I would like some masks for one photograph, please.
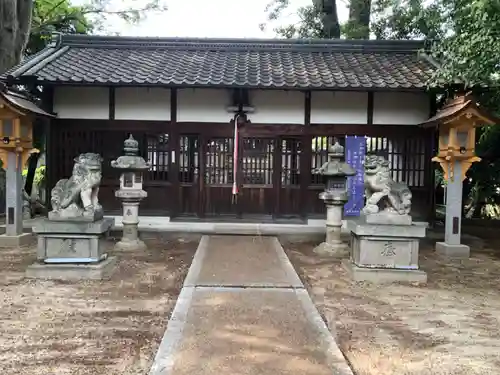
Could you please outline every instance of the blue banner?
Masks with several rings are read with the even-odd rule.
[[[349,195],[349,200],[344,207],[344,216],[359,216],[364,204],[364,168],[363,164],[366,150],[366,138],[363,136],[346,136],[345,141],[345,147],[346,163],[358,172],[356,175],[348,178],[347,183],[347,188]]]

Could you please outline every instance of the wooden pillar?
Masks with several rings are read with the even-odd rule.
[[[424,186],[428,186],[429,211],[426,219],[432,229],[435,225],[436,219],[436,192],[435,181],[436,179],[434,166],[431,160],[433,155],[437,154],[436,146],[438,139],[438,132],[434,129],[429,129],[426,133],[426,138],[425,161],[425,168],[428,172],[425,181]]]
[[[199,135],[198,142],[198,161],[199,163],[197,187],[198,187],[198,217],[203,218],[205,217],[205,211],[206,203],[205,205],[206,194],[205,177],[206,173],[208,140],[207,134],[203,132]],[[195,163],[195,145],[194,138],[190,137],[189,140],[189,154],[190,152],[189,160]],[[193,180],[194,182],[194,175]]]
[[[172,88],[170,92],[170,123],[169,146],[169,152],[170,154],[169,159],[170,163],[169,168],[169,180],[172,185],[172,194],[168,198],[170,201],[170,216],[174,217],[179,214],[180,205],[179,204],[180,199],[179,168],[180,148],[179,135],[177,123],[177,88]]]
[[[436,218],[436,204],[435,167],[431,159],[438,152],[437,147],[439,140],[439,133],[437,129],[431,128],[427,132],[426,137],[428,140],[425,145],[427,145],[425,158],[426,162],[425,168],[428,171],[427,182],[423,185],[428,186],[429,192],[429,209],[427,221],[428,221],[431,228],[435,228]],[[437,112],[437,104],[436,93],[432,92],[430,95],[429,114],[429,118],[433,117]]]
[[[301,144],[300,175],[300,214],[302,219],[306,221],[308,214],[308,188],[311,182],[312,152],[311,121],[311,91],[306,91],[304,97],[305,102],[304,109],[305,107],[304,116],[304,123],[303,132],[301,136]]]
[[[235,198],[237,199],[236,206],[236,215],[238,219],[242,219],[244,204],[243,206],[244,198],[244,191],[243,184],[244,180],[243,175],[243,169],[244,145],[244,140],[247,135],[247,132],[244,128],[239,130],[238,139],[237,172],[235,177],[239,192]],[[231,123],[233,130],[234,128],[234,120],[232,120]]]
[[[115,87],[109,87],[109,120],[115,120]]]
[[[273,166],[272,164],[273,171],[272,178],[274,201],[274,205],[272,214],[273,218],[277,218],[280,214],[281,208],[280,202],[281,194],[281,172],[283,168],[282,161],[282,145],[282,138],[278,136],[273,139],[274,143],[274,147],[272,156],[273,158]]]
[[[374,92],[368,92],[367,112],[367,124],[368,126],[372,126],[373,125],[374,107]]]
[[[55,174],[55,157],[54,153],[57,146],[53,141],[53,138],[55,134],[56,121],[46,119],[43,124],[44,128],[44,133],[45,143],[44,147],[45,153],[45,195],[46,201],[44,202],[49,212],[51,209],[51,191],[57,181],[57,177]],[[43,93],[42,108],[50,113],[53,113],[53,107],[54,89],[50,86],[44,86]],[[63,148],[63,145],[59,146]]]

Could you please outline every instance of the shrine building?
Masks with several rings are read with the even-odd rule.
[[[149,195],[141,204],[141,215],[168,217],[172,220],[233,220],[265,222],[305,222],[309,219],[324,218],[325,205],[317,196],[324,188],[322,180],[311,172],[327,160],[328,148],[335,138],[346,146],[346,137],[356,136],[364,139],[362,152],[374,152],[385,155],[390,161],[394,180],[408,183],[413,195],[413,215],[424,220],[433,217],[434,171],[431,159],[435,154],[436,130],[417,126],[435,115],[435,95],[426,89],[426,85],[436,67],[426,53],[424,42],[412,41],[345,40],[263,40],[113,37],[78,35],[55,35],[47,48],[24,61],[1,77],[7,84],[43,87],[43,110],[55,115],[46,128],[46,166],[48,191],[59,179],[71,176],[74,158],[82,152],[95,152],[103,155],[104,161],[100,199],[107,215],[120,215],[121,203],[113,194],[119,185],[118,173],[109,163],[122,154],[123,142],[130,132],[139,142],[142,156],[153,164],[144,177],[144,188]]]

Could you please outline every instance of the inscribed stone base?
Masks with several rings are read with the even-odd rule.
[[[43,261],[46,263],[97,263],[106,258],[100,240],[104,233],[108,232],[114,223],[114,219],[104,219],[94,222],[62,222],[46,220],[36,224],[33,229],[38,235],[37,257],[39,261]]]
[[[382,284],[385,283],[404,282],[427,283],[427,276],[426,272],[419,270],[392,269],[382,268],[364,268],[356,266],[351,260],[345,259],[342,262],[343,266],[350,275],[353,280],[358,282],[363,281]]]
[[[347,225],[351,232],[351,261],[356,268],[354,270],[358,278],[363,278],[359,275],[369,274],[369,276],[362,276],[375,279],[380,278],[387,281],[392,280],[397,281],[398,277],[402,278],[401,282],[413,277],[406,274],[412,274],[411,271],[418,271],[419,267],[418,263],[419,257],[419,239],[425,237],[426,226],[419,223],[415,223],[407,226],[403,225],[389,225],[371,224],[348,221]],[[377,274],[383,276],[372,276]],[[423,276],[416,276],[417,279]]]
[[[73,281],[86,280],[101,280],[110,278],[116,266],[116,257],[110,257],[98,263],[86,264],[58,264],[36,263],[28,267],[26,271],[26,277],[29,278],[45,279]]]
[[[131,241],[126,241],[122,240],[116,243],[115,247],[115,250],[122,251],[135,251],[146,250],[147,248],[146,244],[142,241],[142,240],[139,239]]]
[[[4,234],[0,236],[0,248],[4,248],[17,247],[24,246],[32,244],[35,240],[35,236],[31,233],[25,233],[15,236],[9,236]]]
[[[435,249],[437,254],[449,257],[458,258],[470,258],[470,247],[466,245],[461,244],[457,245],[453,245],[442,242],[436,242]]]
[[[334,244],[331,244],[324,242],[319,245],[312,250],[317,254],[321,256],[339,257],[339,258],[343,257],[347,257],[349,254],[349,246],[345,243],[342,242]]]

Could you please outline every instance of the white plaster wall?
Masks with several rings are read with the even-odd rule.
[[[230,94],[228,90],[220,89],[179,89],[177,96],[177,122],[228,122],[232,119],[233,115],[227,112],[227,108],[230,104]]]
[[[248,115],[248,118],[254,123],[297,124],[304,124],[305,106],[305,93],[298,91],[270,90],[251,90],[249,96],[250,100],[250,104],[254,106],[255,112]]]
[[[102,87],[69,87],[56,87],[54,91],[54,110],[58,115],[59,118],[85,119],[109,119],[109,89]]]
[[[311,123],[324,124],[367,124],[367,117],[368,95],[366,92],[328,91],[317,91],[312,93],[311,100]]]
[[[428,119],[430,110],[430,103],[429,96],[425,93],[416,93],[398,92],[394,93],[380,92],[374,92],[374,108],[373,123],[379,125],[416,125]]]
[[[170,89],[160,88],[132,87],[115,88],[115,119],[120,120],[163,120],[167,121],[171,119],[170,100],[171,93]]]

